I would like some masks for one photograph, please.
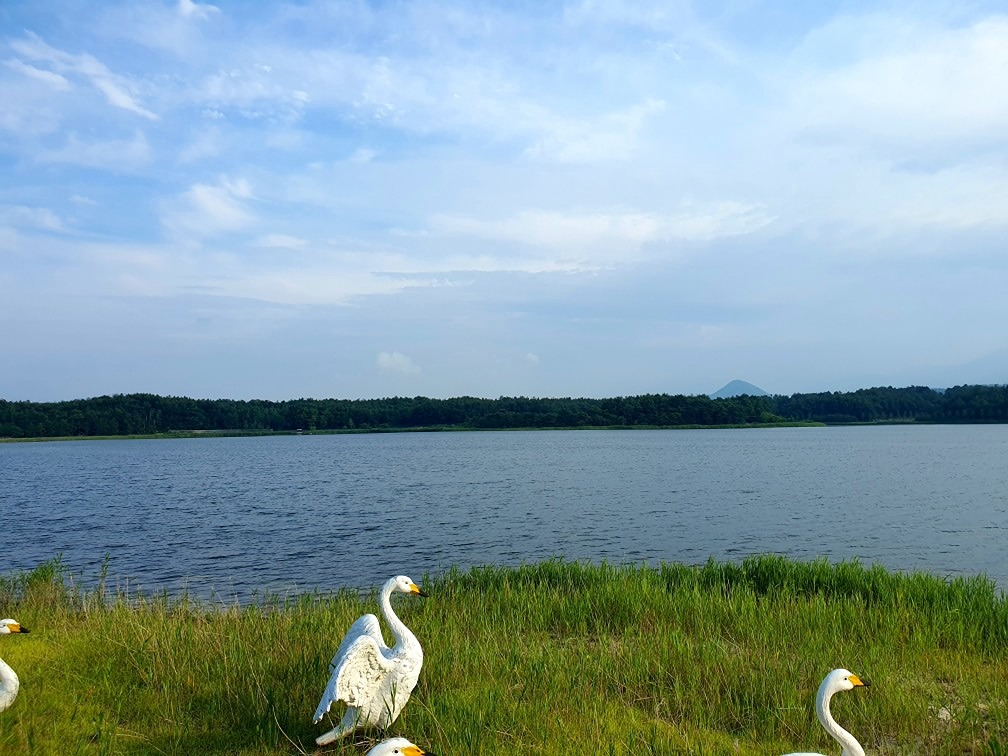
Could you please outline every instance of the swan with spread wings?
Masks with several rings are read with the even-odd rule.
[[[385,729],[394,722],[407,702],[418,679],[423,661],[423,650],[417,638],[392,610],[391,595],[395,592],[428,596],[408,576],[400,575],[387,581],[383,587],[380,598],[381,609],[395,639],[395,645],[389,647],[385,644],[377,617],[372,614],[363,615],[349,629],[330,665],[331,677],[313,718],[317,724],[336,702],[343,702],[347,707],[339,725],[315,739],[318,745],[331,743],[359,728],[375,727]]]

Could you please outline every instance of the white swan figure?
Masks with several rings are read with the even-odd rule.
[[[407,702],[418,679],[423,661],[423,651],[417,639],[392,610],[390,596],[395,592],[427,596],[409,577],[401,575],[387,580],[381,592],[381,610],[395,638],[395,645],[390,648],[385,644],[378,619],[372,614],[363,615],[349,629],[330,665],[331,677],[314,716],[314,722],[318,723],[334,702],[344,702],[347,708],[338,726],[315,739],[318,745],[330,743],[359,728],[374,727],[385,729],[394,722]]]
[[[13,669],[0,658],[0,711],[4,711],[12,705],[19,691],[19,680]],[[0,634],[23,633],[29,633],[28,628],[21,626],[15,619],[7,618],[0,621]]]
[[[816,712],[819,720],[824,728],[842,747],[842,756],[865,756],[865,751],[853,735],[836,723],[830,712],[829,704],[832,697],[837,692],[849,690],[861,686],[868,687],[870,683],[861,680],[858,676],[843,668],[831,671],[822,682],[818,690],[816,700]],[[789,754],[785,756],[824,756],[821,754],[803,752]]]
[[[376,745],[367,752],[366,756],[434,756],[429,752],[425,752],[407,739],[399,737],[386,740]]]

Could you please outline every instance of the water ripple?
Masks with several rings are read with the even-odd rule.
[[[96,577],[105,553],[110,555],[110,580],[124,587],[244,599],[256,592],[372,587],[393,571],[418,576],[456,564],[517,563],[556,556],[587,560],[703,562],[709,557],[737,559],[751,553],[774,552],[799,557],[859,558],[900,570],[925,569],[944,575],[985,573],[1008,588],[1008,559],[1002,538],[1008,525],[1008,425],[663,432],[627,431],[271,437],[265,438],[0,444],[0,549],[8,557],[5,569],[27,569],[61,551],[65,562],[85,579]]]

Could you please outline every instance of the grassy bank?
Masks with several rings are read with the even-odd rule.
[[[430,599],[402,598],[395,605],[425,646],[425,665],[412,700],[392,729],[441,754],[684,753],[778,754],[803,748],[838,753],[815,719],[812,700],[823,675],[842,665],[872,680],[872,688],[840,694],[834,700],[834,715],[874,754],[1000,754],[1008,743],[1008,601],[984,578],[945,581],[925,575],[901,575],[853,564],[795,563],[776,557],[758,557],[737,565],[617,567],[550,562],[515,569],[487,567],[423,580]],[[0,655],[21,675],[22,692],[12,708],[0,714],[0,754],[165,753],[273,754],[311,752],[322,726],[310,722],[327,678],[327,664],[348,625],[364,611],[376,611],[375,600],[346,593],[227,610],[160,598],[128,601],[70,587],[57,562],[0,581],[0,615],[16,617],[33,630],[30,635],[0,637]],[[332,749],[333,753],[364,753],[364,740]]]

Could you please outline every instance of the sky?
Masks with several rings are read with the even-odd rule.
[[[0,5],[0,399],[51,401],[124,393],[244,399],[496,396],[609,397],[649,393],[706,394],[737,378],[777,394],[891,386],[1008,383],[1008,1],[550,0],[306,0],[302,2],[5,0]]]

